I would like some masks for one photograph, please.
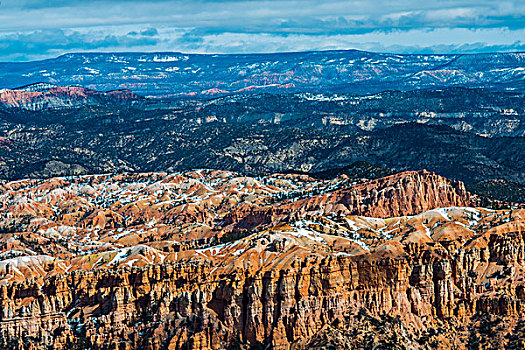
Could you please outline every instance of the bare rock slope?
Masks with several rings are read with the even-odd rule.
[[[342,348],[408,348],[412,349],[523,348],[523,318],[525,291],[524,251],[525,210],[494,210],[475,207],[463,185],[425,171],[402,173],[372,181],[354,182],[343,176],[333,180],[316,180],[304,175],[274,175],[258,178],[242,177],[230,172],[198,171],[181,174],[104,175],[4,182],[0,191],[2,207],[0,273],[0,347],[12,349],[105,349]]]

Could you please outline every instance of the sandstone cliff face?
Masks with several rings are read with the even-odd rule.
[[[286,268],[266,270],[238,270],[219,275],[215,274],[211,265],[175,263],[114,270],[99,270],[59,275],[47,279],[42,286],[31,282],[11,284],[0,288],[3,347],[28,348],[27,343],[14,344],[15,339],[32,339],[38,347],[113,349],[118,348],[171,349],[220,349],[237,342],[250,345],[262,344],[281,349],[304,345],[328,326],[335,327],[362,312],[377,318],[387,315],[398,319],[405,327],[407,344],[419,344],[428,328],[438,328],[452,319],[467,325],[474,315],[495,315],[507,318],[519,318],[524,309],[524,287],[522,283],[511,283],[501,286],[491,278],[487,284],[475,281],[479,266],[489,263],[494,257],[481,254],[479,247],[459,252],[454,259],[442,249],[429,249],[418,244],[411,247],[413,254],[397,259],[356,259],[345,256],[293,260]],[[450,338],[458,335],[452,330],[436,343],[438,349]]]
[[[120,90],[112,91],[106,93],[91,90],[86,88],[73,86],[56,86],[45,84],[40,84],[44,89],[39,89],[38,84],[34,84],[34,89],[30,86],[20,89],[4,89],[0,91],[0,105],[6,108],[15,108],[23,110],[39,111],[49,109],[72,108],[77,108],[83,106],[101,105],[108,102],[116,103],[140,99],[139,96],[129,91]]]
[[[523,267],[525,247],[525,210],[494,210],[466,207],[470,200],[461,183],[454,183],[428,172],[410,172],[362,184],[328,183],[318,191],[319,184],[307,178],[242,179],[223,173],[207,175],[197,172],[183,176],[159,174],[119,176],[113,178],[89,177],[4,184],[3,201],[5,237],[0,255],[0,349],[137,349],[312,348],[370,348],[393,345],[403,348],[519,348],[523,329],[522,316],[525,305],[525,271]],[[249,226],[253,230],[220,244],[202,239],[218,229],[203,230],[204,225],[218,225],[228,232]],[[301,189],[299,198],[285,199],[283,188]],[[179,206],[171,194],[177,191],[187,201]],[[498,325],[497,337],[489,333],[493,323]],[[48,254],[36,254],[35,249],[47,249]]]
[[[247,214],[244,208],[232,211],[225,219],[226,223],[241,221],[240,225],[252,226],[264,223],[274,223],[291,216],[316,215],[335,213],[346,215],[358,215],[382,218],[397,216],[413,215],[434,208],[452,206],[467,206],[471,204],[470,197],[465,188],[463,183],[449,180],[443,177],[427,171],[406,172],[343,188],[335,191],[317,195],[283,204],[266,206],[255,210],[249,208]]]

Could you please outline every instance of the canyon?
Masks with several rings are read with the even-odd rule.
[[[325,180],[302,174],[274,174],[252,178],[228,171],[199,170],[181,173],[154,173],[74,176],[1,182],[0,193],[2,206],[0,280],[0,346],[12,349],[139,349],[307,348],[514,349],[523,347],[524,259],[525,210],[517,206],[502,209],[480,208],[478,196],[469,193],[463,184],[426,171],[403,172],[372,180],[342,175]]]
[[[5,89],[0,92],[0,178],[8,180],[105,173],[186,171],[200,168],[228,170],[248,175],[263,176],[278,172],[314,174],[348,168],[357,169],[364,162],[372,164],[383,173],[427,169],[452,179],[464,181],[472,192],[512,202],[523,202],[525,157],[521,151],[525,146],[525,100],[522,93],[493,91],[482,89],[454,88],[439,90],[390,91],[369,95],[296,93],[284,94],[239,94],[207,99],[159,99],[145,98],[126,90],[102,92],[79,86],[57,86],[46,82],[13,89]]]
[[[170,53],[77,53],[35,62],[0,62],[0,349],[18,350],[311,349],[524,349],[525,345],[525,79],[524,53],[400,55],[350,51],[217,55]]]

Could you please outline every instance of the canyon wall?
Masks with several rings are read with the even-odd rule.
[[[491,264],[501,260],[497,239],[493,238],[489,247],[460,250],[454,258],[445,249],[417,244],[409,245],[403,257],[391,258],[332,256],[321,259],[293,260],[282,269],[259,270],[247,269],[219,275],[208,265],[173,263],[135,268],[78,272],[48,278],[42,286],[30,281],[0,287],[2,348],[25,349],[38,348],[69,349],[80,348],[103,349],[221,349],[236,343],[249,346],[268,345],[275,349],[306,346],[310,340],[326,327],[342,327],[347,330],[357,326],[347,323],[361,313],[380,319],[388,315],[404,325],[405,335],[399,339],[407,346],[417,348],[428,344],[419,344],[429,328],[438,328],[456,322],[466,327],[478,315],[520,319],[525,307],[525,285],[513,279],[516,267],[506,264],[502,273],[512,281],[498,288],[494,281],[482,285],[476,277]],[[458,330],[450,329],[435,339],[441,347],[459,334]],[[523,256],[504,255],[515,262],[522,263]],[[517,249],[525,250],[522,234]],[[373,334],[379,341],[385,334]]]

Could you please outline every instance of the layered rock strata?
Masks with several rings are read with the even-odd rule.
[[[470,198],[461,185],[427,172],[411,172],[360,184],[349,184],[343,179],[323,184],[307,178],[241,179],[215,172],[211,180],[187,181],[187,176],[200,178],[200,173],[174,177],[150,174],[116,177],[110,190],[109,177],[86,177],[4,184],[4,237],[0,263],[1,280],[0,347],[10,349],[101,349],[348,348],[379,348],[392,347],[417,349],[444,348],[518,348],[523,345],[523,315],[525,295],[525,210],[494,210],[468,207]],[[188,188],[194,197],[177,210],[178,215],[167,214],[179,204],[172,198],[163,212],[147,194],[168,200],[170,193],[159,184],[173,184],[171,188]],[[250,232],[220,244],[198,240],[221,233],[216,227],[233,231],[250,223]],[[215,225],[205,233],[190,225],[168,237],[166,225],[177,227],[197,222]],[[191,247],[165,250],[179,236],[193,237],[197,242]],[[34,250],[51,243],[48,255]],[[121,230],[127,222],[133,237]],[[115,197],[102,193],[103,189],[118,193]],[[67,212],[66,206],[74,205],[80,210]],[[158,240],[147,240],[155,233],[161,235]],[[186,210],[191,210],[192,219],[184,215]],[[223,192],[221,201],[213,198]],[[131,196],[139,199],[125,203]]]

